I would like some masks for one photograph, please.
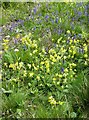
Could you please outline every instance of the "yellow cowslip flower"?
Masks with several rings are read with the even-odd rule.
[[[69,47],[69,52],[72,53],[72,51]]]
[[[34,67],[35,65],[33,62],[32,66]]]
[[[7,44],[8,44],[9,40],[8,39],[4,39],[3,42]]]
[[[34,73],[33,72],[29,72],[29,77],[33,77]]]
[[[75,41],[74,39],[74,43],[77,43],[76,39]]]
[[[43,70],[43,66],[40,66],[40,69]]]
[[[73,40],[71,39],[69,43],[70,44],[72,44]]]
[[[54,55],[55,59],[57,56],[56,52]]]
[[[83,44],[84,47],[88,45],[84,44]]]
[[[22,39],[22,43],[25,43],[26,39],[24,36]]]
[[[32,65],[36,71],[37,70],[39,69],[36,67],[34,63]]]
[[[67,33],[70,34],[70,30],[67,30]]]
[[[78,44],[80,40],[77,40],[77,42]]]
[[[65,103],[60,101],[58,103],[59,105],[63,105]]]
[[[38,50],[36,49],[37,50],[33,50],[33,54],[37,53]]]
[[[37,44],[37,41],[35,40],[33,40],[33,44]]]
[[[65,84],[67,82],[67,78],[65,78],[64,81]]]
[[[57,60],[60,60],[61,58],[61,56],[57,56]]]
[[[29,68],[30,70],[31,68],[31,64],[27,64],[27,65]]]
[[[53,58],[53,57],[54,56],[50,55],[50,60],[54,59]]]
[[[2,43],[4,50],[7,51],[9,47],[7,43]]]
[[[51,96],[50,95],[49,100],[53,98],[53,96]]]
[[[37,44],[32,43],[31,46],[33,48],[37,48]]]
[[[43,61],[39,64],[43,64],[41,65],[45,64]]]
[[[68,58],[66,57],[68,56],[64,56],[64,59]]]
[[[30,37],[33,35],[30,33],[27,35]]]
[[[73,52],[73,55],[76,54],[76,50],[73,50],[72,54]]]
[[[48,61],[45,62],[46,68],[50,68],[48,67],[50,66]]]
[[[57,80],[55,77],[53,79],[54,81]]]
[[[63,75],[59,74],[59,78],[62,78],[62,76]]]
[[[51,106],[52,105],[56,105],[57,103],[55,99],[54,99],[50,101]]]
[[[58,80],[57,85],[60,85],[60,81],[59,82]]]
[[[85,53],[86,52],[87,52],[88,49],[87,46],[84,46]]]
[[[49,51],[49,54],[56,54],[56,52],[52,47]]]
[[[15,64],[16,68],[18,66],[18,62],[16,62]]]
[[[20,62],[19,64],[19,68],[22,68],[24,64],[22,63],[24,62]]]
[[[10,63],[9,68],[13,68],[11,69],[16,70],[16,65],[15,64],[11,64]]]
[[[50,65],[48,60],[46,60],[45,63],[46,69],[48,74],[50,72],[50,68],[49,70]]]
[[[62,47],[61,46],[60,52],[65,53],[67,51]]]
[[[10,81],[18,82],[17,81],[17,79],[13,78],[11,78]]]
[[[74,63],[70,64],[70,65],[75,67],[76,65],[77,64]]]
[[[56,62],[58,60],[56,59],[55,58],[55,57],[51,55],[50,54],[50,59],[52,62]]]
[[[4,66],[7,67],[7,63],[4,63]]]
[[[17,34],[16,37],[18,40],[20,38],[20,34]]]
[[[58,45],[62,39],[62,37],[58,39],[57,41]]]
[[[72,67],[70,65],[70,71],[72,71]]]
[[[76,69],[73,70],[76,72]]]
[[[58,76],[58,73],[56,73],[55,76]]]
[[[37,76],[36,79],[39,80],[40,80],[40,76]]]
[[[84,54],[84,58],[87,58],[89,56],[86,54]]]
[[[42,53],[46,54],[45,48],[43,47],[42,49]]]
[[[74,49],[75,49],[75,46],[72,45],[71,48]]]
[[[66,77],[68,74],[69,73],[65,73],[62,75]]]
[[[27,71],[25,69],[23,72],[23,76],[26,77],[27,73]]]
[[[64,71],[66,74],[68,71],[67,67]]]
[[[74,55],[72,55],[71,58],[74,58]]]
[[[48,98],[48,102],[52,105],[56,105],[57,103],[55,99],[54,100],[53,96],[51,96]]]
[[[50,71],[50,69],[48,68],[46,68],[48,74]]]

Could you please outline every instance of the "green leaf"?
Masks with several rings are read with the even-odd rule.
[[[71,118],[73,118],[77,117],[77,114],[74,112],[73,111],[70,115]]]

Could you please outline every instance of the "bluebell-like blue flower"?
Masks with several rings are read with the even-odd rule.
[[[78,15],[81,16],[82,14],[82,12],[80,11],[78,11]]]
[[[24,50],[27,50],[27,46],[25,44],[23,47]]]
[[[77,37],[75,33],[74,36],[73,35],[72,40],[77,39],[75,38]]]
[[[13,28],[11,27],[8,29],[11,31],[13,31]]]
[[[46,21],[49,17],[47,14],[45,17]]]
[[[35,31],[36,30],[36,26],[31,30]]]
[[[40,3],[38,3],[39,8],[40,7]]]
[[[69,44],[70,40],[67,40],[67,44]]]
[[[58,23],[58,20],[60,19],[56,18],[55,22]]]
[[[36,6],[33,10],[33,11],[35,15],[37,11]]]
[[[64,72],[64,68],[62,66],[61,70],[62,74]]]
[[[16,39],[14,39],[14,44],[17,44],[18,42],[18,40]]]
[[[62,32],[62,30],[60,29],[58,29],[58,34],[59,36]]]

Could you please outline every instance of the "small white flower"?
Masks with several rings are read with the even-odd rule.
[[[13,51],[17,52],[20,50],[16,49]]]

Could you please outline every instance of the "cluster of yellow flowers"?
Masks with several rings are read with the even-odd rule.
[[[2,45],[4,50],[7,51],[9,47],[9,40],[7,39],[3,39],[3,41]]]
[[[31,39],[32,34],[30,32],[29,35],[27,35],[21,39],[22,43],[22,44],[26,45],[28,49],[27,54],[31,57],[28,59],[32,59],[28,62],[31,62],[25,65],[24,62],[20,62],[12,63],[9,65],[9,68],[13,69],[14,71],[19,70],[20,72],[19,76],[20,75],[24,77],[29,77],[30,79],[34,79],[33,78],[39,81],[39,80],[44,79],[44,77],[43,75],[44,73],[46,78],[46,75],[49,75],[49,77],[52,81],[53,84],[56,84],[60,86],[61,81],[63,81],[63,83],[67,83],[67,81],[71,79],[72,80],[76,74],[76,70],[77,64],[70,58],[74,58],[78,53],[79,56],[78,50],[80,46],[79,44],[80,40],[74,40],[70,39],[68,46],[66,46],[66,40],[62,40],[64,39],[62,37],[57,40],[57,44],[56,47],[53,47],[49,49],[48,54],[46,51],[44,46],[39,47],[40,38],[38,41],[34,40]],[[89,61],[88,56],[88,49],[86,44],[84,44],[83,47],[84,52],[84,56],[82,57],[86,58],[85,63],[87,65]],[[9,48],[5,46],[8,46],[9,40],[7,40],[5,39],[3,44],[4,48],[4,50],[6,50]],[[58,104],[52,96],[49,100],[51,104]],[[21,51],[17,48],[13,51],[16,53],[20,52]],[[7,67],[8,67],[8,65],[5,61],[4,66]],[[67,33],[69,34],[71,33],[68,29]],[[63,71],[61,73],[61,67],[63,67]],[[18,39],[21,36],[17,36]]]
[[[23,62],[18,63],[17,61],[15,64],[13,63],[9,65],[9,68],[12,68],[14,70],[18,69],[19,70],[24,67],[24,66]],[[5,64],[4,64],[5,66],[7,65]]]
[[[23,44],[25,44],[34,49],[36,48],[37,49],[37,45],[37,41],[35,40],[32,41],[31,38],[32,34],[30,32],[29,34],[23,37],[22,36],[22,40],[21,38]],[[34,51],[33,52],[33,53],[38,52],[36,51],[38,50]]]
[[[62,105],[65,103],[61,101],[58,101],[58,102],[52,97],[54,96],[51,96],[48,98],[48,102],[52,105],[58,105],[56,104]]]
[[[56,105],[57,103],[55,99],[54,100],[53,96],[50,96],[48,99],[48,103],[49,101],[51,105]]]

